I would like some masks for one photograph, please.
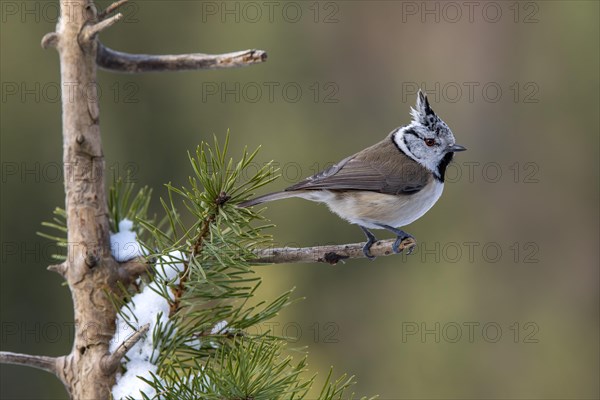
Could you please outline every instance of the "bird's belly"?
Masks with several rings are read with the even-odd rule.
[[[437,202],[443,191],[443,183],[435,181],[413,195],[391,195],[365,191],[339,192],[319,191],[305,198],[326,203],[333,212],[352,223],[375,229],[382,228],[377,224],[383,224],[395,227],[400,227],[410,224],[422,216]]]

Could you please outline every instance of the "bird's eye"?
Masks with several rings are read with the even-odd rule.
[[[435,143],[435,139],[429,138],[425,138],[427,139],[424,139],[426,145],[430,147],[434,145]]]

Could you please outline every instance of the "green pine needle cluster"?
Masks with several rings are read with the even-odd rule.
[[[41,223],[43,227],[51,229],[54,233],[40,232],[35,232],[40,236],[50,240],[57,246],[57,250],[62,250],[56,253],[51,254],[51,258],[59,262],[62,262],[66,260],[66,250],[68,245],[67,238],[67,216],[66,212],[63,208],[57,207],[53,212],[54,217],[53,217],[52,221],[45,221]]]
[[[132,220],[140,241],[155,269],[141,284],[142,288],[154,281],[153,290],[169,302],[168,323],[157,323],[153,331],[154,361],[159,370],[147,382],[157,393],[155,399],[305,399],[316,378],[307,374],[305,355],[300,354],[300,361],[295,362],[286,349],[286,339],[267,332],[257,335],[251,333],[261,329],[249,329],[270,320],[291,303],[291,290],[270,301],[255,302],[254,296],[262,280],[255,275],[252,265],[255,250],[270,245],[271,237],[265,232],[270,226],[261,216],[250,209],[239,208],[235,205],[250,197],[259,188],[278,178],[270,164],[265,165],[247,179],[247,169],[259,151],[244,151],[236,163],[228,156],[229,134],[221,147],[216,138],[212,147],[203,143],[189,156],[193,172],[185,188],[166,184],[167,196],[160,200],[163,216],[160,220],[147,218],[151,190],[143,188],[134,194],[133,185],[116,178],[109,194],[110,228],[116,232],[119,221],[125,218]],[[354,380],[345,376],[333,381],[330,373],[319,395],[318,399],[335,399],[352,398],[347,392]],[[134,328],[137,322],[128,320],[126,314],[131,314],[131,288],[123,288],[122,296],[112,296],[121,316]],[[64,212],[57,209],[54,223],[44,224],[65,234]],[[168,279],[161,272],[170,267],[179,269],[177,275]],[[67,243],[63,236],[43,234],[59,243]]]

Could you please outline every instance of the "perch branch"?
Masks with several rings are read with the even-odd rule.
[[[101,368],[106,374],[110,374],[115,372],[121,361],[128,351],[141,339],[143,335],[147,333],[149,329],[149,323],[140,328],[126,339],[112,354],[106,355],[103,359]]]
[[[257,259],[252,261],[256,263],[268,263],[272,264],[291,263],[309,263],[320,262],[332,264],[348,259],[357,258],[366,258],[363,252],[364,243],[354,243],[354,244],[320,246],[313,247],[295,248],[288,247],[263,249],[256,252]],[[392,246],[396,239],[378,241],[373,244],[370,251],[373,256],[384,256],[394,254]],[[401,250],[408,249],[408,255],[417,243],[411,238],[407,238],[401,242],[399,247]]]
[[[267,55],[265,51],[261,50],[248,50],[236,52],[214,55],[200,53],[173,55],[157,55],[133,54],[112,50],[98,42],[97,65],[104,69],[121,72],[132,73],[148,72],[193,70],[208,69],[218,69],[240,67],[246,66],[266,61]]]
[[[39,356],[1,351],[0,354],[0,364],[7,364],[27,366],[37,368],[57,375],[57,357]]]

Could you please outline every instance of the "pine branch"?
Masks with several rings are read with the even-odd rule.
[[[7,364],[27,366],[37,368],[51,373],[58,376],[57,362],[58,358],[54,357],[29,355],[17,353],[1,351],[0,354],[0,364]]]
[[[175,55],[156,55],[134,54],[116,51],[98,43],[97,61],[97,65],[105,69],[119,72],[132,73],[150,72],[195,70],[208,69],[221,69],[248,66],[253,64],[265,62],[267,58],[266,51],[253,49],[229,53],[214,55],[200,53],[196,53]]]
[[[202,249],[203,244],[209,232],[210,225],[215,221],[215,214],[211,214],[203,221],[198,235],[190,250],[190,260],[192,260]],[[185,284],[188,278],[190,266],[188,262],[184,262],[184,269],[180,276],[179,284],[174,291],[174,299],[171,305],[170,316],[174,315],[179,310],[181,299],[185,291]]]
[[[320,246],[299,248],[288,247],[263,249],[255,252],[257,259],[252,261],[256,263],[280,264],[285,263],[312,263],[316,262],[327,263],[334,265],[341,261],[348,259],[361,258],[366,258],[363,252],[364,243],[353,243],[354,244]],[[370,251],[373,256],[385,256],[394,254],[392,249],[395,239],[391,239],[376,242],[372,246]],[[399,247],[401,250],[408,249],[408,255],[417,243],[411,238],[407,238],[401,242]]]
[[[290,291],[269,302],[261,301],[253,305],[247,303],[255,294],[261,280],[253,275],[252,265],[255,248],[268,245],[270,237],[263,232],[271,225],[255,226],[254,221],[265,221],[260,215],[236,206],[239,201],[244,200],[259,187],[274,179],[272,169],[266,165],[248,179],[243,173],[255,155],[244,150],[241,161],[237,162],[227,156],[229,135],[222,147],[215,138],[214,148],[202,143],[189,158],[195,174],[189,178],[190,186],[177,188],[168,183],[168,199],[161,199],[168,230],[164,230],[135,210],[145,210],[146,201],[128,201],[133,189],[116,185],[110,196],[111,218],[116,221],[126,216],[139,222],[143,230],[138,234],[152,237],[142,245],[152,253],[152,258],[145,263],[141,257],[118,265],[124,276],[151,270],[140,293],[115,303],[121,305],[117,327],[150,324],[151,333],[145,337],[143,360],[151,360],[157,372],[150,371],[128,378],[120,377],[112,393],[129,398],[139,398],[137,388],[131,389],[132,380],[139,379],[151,387],[143,390],[143,398],[152,398],[157,394],[166,400],[197,399],[215,400],[228,399],[305,399],[315,377],[305,379],[306,361],[303,357],[298,363],[283,355],[285,339],[276,337],[272,332],[253,334],[251,328],[271,319],[290,303]],[[344,375],[333,382],[331,372],[318,400],[343,399],[353,380]],[[110,355],[104,354],[101,367],[108,374],[113,373],[127,351],[142,334],[136,333]],[[394,241],[377,243],[373,248],[374,255],[391,249]],[[346,256],[339,249],[325,257],[328,262],[338,261]],[[184,215],[179,211],[172,195],[182,196]],[[362,244],[350,245],[356,247],[355,257],[362,256]],[[128,372],[131,359],[123,365]],[[402,248],[408,248],[410,243],[403,243]]]
[[[106,374],[114,373],[120,364],[122,359],[131,348],[148,332],[149,328],[149,324],[146,324],[139,329],[130,336],[111,354],[106,356],[102,361],[102,368]]]

